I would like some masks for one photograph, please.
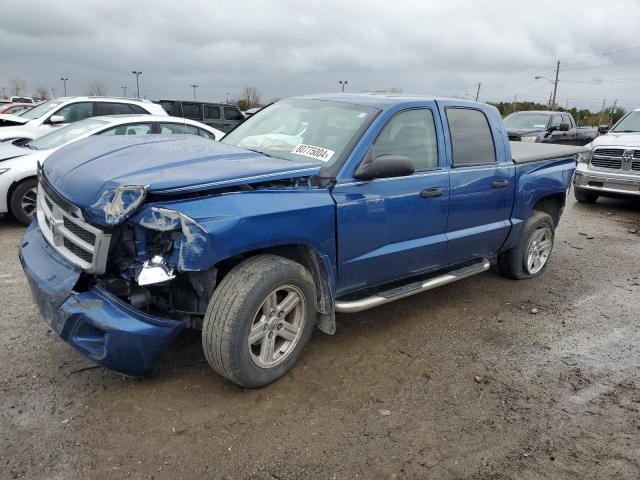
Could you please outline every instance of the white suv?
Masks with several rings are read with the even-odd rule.
[[[29,140],[37,138],[63,125],[69,124],[89,117],[124,114],[142,114],[167,115],[166,111],[159,105],[147,100],[141,100],[122,98],[98,97],[64,97],[45,102],[19,115],[0,115],[0,142],[8,140],[23,139]]]

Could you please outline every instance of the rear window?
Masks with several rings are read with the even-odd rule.
[[[174,106],[174,111],[180,112],[180,115],[186,118],[197,120],[200,120],[201,118],[200,104],[188,103],[182,103],[182,107],[180,110],[180,105]]]
[[[493,139],[488,121],[485,115],[479,110],[459,108],[446,108],[446,115],[451,137],[452,158],[454,166],[465,166],[489,164],[496,163],[495,149]]]
[[[204,108],[205,118],[208,119],[219,119],[221,118],[220,107],[218,106],[205,105]]]
[[[233,120],[231,121],[243,120],[244,118],[238,109],[231,107],[225,107],[224,110],[224,116],[226,120]]]

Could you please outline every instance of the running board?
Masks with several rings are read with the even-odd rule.
[[[477,263],[451,271],[439,276],[434,277],[428,280],[411,283],[406,285],[381,292],[372,296],[352,301],[336,301],[335,307],[335,311],[339,313],[355,313],[397,300],[403,298],[430,290],[486,271],[490,268],[490,263],[488,259],[484,258]]]

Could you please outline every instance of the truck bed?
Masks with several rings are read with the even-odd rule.
[[[515,142],[511,141],[510,144],[513,162],[517,164],[529,163],[538,161],[566,157],[589,151],[586,147],[580,146],[560,145],[554,144]]]

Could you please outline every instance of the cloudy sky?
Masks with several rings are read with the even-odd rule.
[[[338,91],[338,80],[348,80],[347,90],[359,92],[397,87],[405,92],[475,97],[477,85],[481,81],[480,100],[489,101],[520,99],[547,101],[553,85],[545,80],[534,80],[535,74],[552,78],[556,60],[561,60],[558,102],[599,110],[604,99],[626,107],[640,107],[640,30],[635,23],[640,17],[639,0],[574,0],[536,1],[460,0],[434,1],[318,0],[305,2],[290,0],[170,0],[137,1],[45,0],[3,1],[0,11],[0,86],[8,87],[12,78],[25,79],[30,93],[39,87],[55,88],[58,96],[62,93],[61,76],[68,77],[68,95],[86,94],[90,82],[102,82],[110,95],[122,95],[122,86],[128,86],[128,96],[135,92],[133,69],[141,70],[141,95],[150,98],[192,98],[191,84],[198,84],[198,99],[220,101],[229,91],[234,98],[246,84],[257,87],[264,100],[308,93]]]

